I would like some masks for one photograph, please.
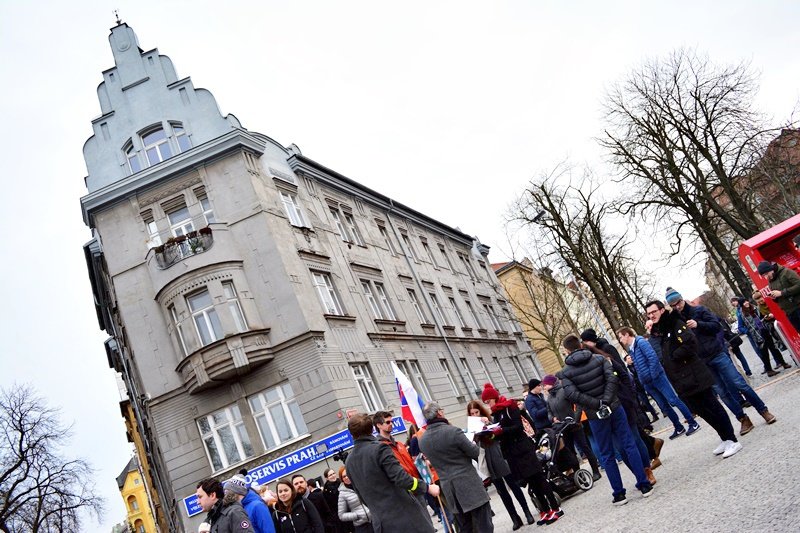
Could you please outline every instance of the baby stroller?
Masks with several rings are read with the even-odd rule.
[[[573,419],[568,419],[563,422],[557,423],[553,427],[542,430],[538,438],[536,455],[542,464],[547,480],[551,485],[559,501],[566,499],[581,491],[586,491],[592,488],[594,482],[592,473],[585,469],[581,468],[574,450],[570,450],[564,443],[563,433],[576,425]],[[529,487],[528,492],[537,509],[541,509],[539,503]]]

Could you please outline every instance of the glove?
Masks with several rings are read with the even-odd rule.
[[[501,435],[503,431],[503,428],[501,427],[497,427],[492,429],[492,436],[496,437]]]

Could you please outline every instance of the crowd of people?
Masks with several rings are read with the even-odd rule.
[[[223,483],[211,478],[197,484],[198,503],[208,515],[199,530],[220,533],[254,531],[258,533],[334,533],[433,532],[435,519],[447,533],[493,532],[493,515],[487,486],[494,485],[515,531],[527,524],[548,525],[564,517],[564,510],[537,452],[537,437],[557,426],[570,475],[586,459],[594,482],[607,478],[614,506],[624,505],[629,499],[618,467],[622,463],[635,477],[635,487],[643,499],[651,496],[657,481],[652,471],[661,465],[660,453],[665,440],[649,435],[659,413],[650,403],[650,397],[673,426],[669,440],[692,435],[701,429],[700,419],[711,427],[721,440],[711,453],[728,459],[743,449],[725,406],[739,422],[739,438],[753,430],[755,425],[745,410],[752,407],[768,425],[778,420],[732,363],[738,344],[726,321],[703,306],[687,303],[679,292],[668,287],[664,301],[654,300],[645,304],[646,337],[627,326],[616,331],[617,339],[626,352],[624,358],[610,342],[590,329],[563,338],[564,367],[557,374],[529,380],[524,398],[505,398],[490,382],[485,385],[480,398],[469,401],[465,415],[479,419],[483,429],[468,440],[463,429],[450,424],[440,403],[428,402],[421,411],[427,423],[421,429],[412,424],[406,444],[392,436],[392,412],[357,413],[347,421],[354,445],[341,469],[326,468],[322,477],[309,482],[300,473],[277,482],[274,494],[267,485],[248,485],[245,469]],[[746,335],[770,376],[779,368],[790,368],[779,348],[764,297],[775,298],[797,328],[800,324],[800,276],[777,265],[761,263],[757,270],[770,281],[770,289],[730,300],[736,311],[739,334]]]

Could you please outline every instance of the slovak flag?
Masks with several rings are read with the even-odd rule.
[[[422,410],[424,404],[423,400],[418,394],[413,385],[406,375],[402,372],[396,364],[392,360],[391,365],[395,376],[397,387],[401,402],[401,415],[404,420],[417,424],[418,429],[424,427],[428,424],[423,415]]]

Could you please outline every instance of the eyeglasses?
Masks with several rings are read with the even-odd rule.
[[[383,423],[383,425],[389,424],[390,425],[392,424],[392,420],[385,420]]]

